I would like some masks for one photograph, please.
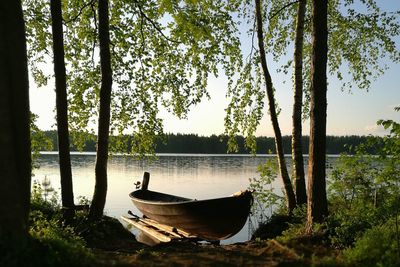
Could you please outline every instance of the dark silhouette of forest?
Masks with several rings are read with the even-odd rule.
[[[195,134],[166,134],[162,137],[157,138],[155,145],[155,153],[190,153],[213,154],[223,154],[227,153],[227,148],[228,136],[220,135],[203,136]],[[343,153],[354,154],[357,146],[367,141],[369,136],[360,136],[353,135],[349,136],[327,136],[326,154],[338,154]],[[274,138],[262,136],[256,138],[257,147],[256,154],[276,154]],[[96,135],[86,135],[84,142],[83,151],[92,152],[96,151]],[[245,146],[245,138],[242,136],[236,136],[238,147],[237,154],[248,154],[252,152]],[[112,141],[126,144],[123,151],[118,152],[129,152],[131,147],[130,144],[131,138],[127,136],[114,137]],[[53,151],[57,151],[57,135],[56,131],[45,131],[44,133],[51,141],[53,145]],[[285,154],[291,154],[291,136],[283,136],[283,145]],[[308,154],[309,136],[303,136],[302,142],[304,154]],[[375,147],[369,148],[368,153],[374,154],[380,143],[379,141]],[[75,145],[71,145],[71,150],[76,151],[80,150]]]

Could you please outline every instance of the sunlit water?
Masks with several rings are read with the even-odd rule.
[[[228,196],[235,192],[248,188],[250,178],[258,177],[257,166],[265,162],[270,155],[259,155],[255,156],[243,155],[215,155],[193,154],[159,154],[157,160],[151,162],[138,160],[132,157],[124,156],[114,156],[110,158],[108,168],[108,189],[105,214],[118,218],[122,215],[126,215],[128,210],[132,210],[135,214],[140,214],[130,201],[128,194],[135,189],[134,182],[142,180],[143,172],[147,171],[151,173],[149,188],[151,190],[177,195],[189,198],[204,199]],[[73,178],[74,194],[77,202],[80,195],[90,199],[93,194],[95,177],[94,173],[95,155],[88,153],[74,153],[71,158]],[[40,168],[34,170],[33,180],[40,182],[46,177],[50,179],[52,187],[59,192],[60,188],[60,178],[58,160],[58,155],[53,153],[42,153],[39,159]],[[229,243],[245,241],[249,239],[249,224],[246,224],[240,232],[222,243]],[[282,185],[278,178],[273,187],[280,193]]]

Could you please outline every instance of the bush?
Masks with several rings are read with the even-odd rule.
[[[90,250],[86,246],[85,242],[75,231],[73,227],[65,226],[63,223],[61,209],[59,203],[59,198],[56,192],[52,190],[44,191],[47,189],[37,182],[34,182],[31,197],[31,211],[29,217],[29,237],[23,242],[17,242],[12,240],[8,240],[2,237],[0,241],[0,250],[2,254],[0,258],[0,266],[5,266],[9,267],[18,266],[30,266],[34,267],[39,266],[60,266],[94,266],[95,260]],[[49,189],[51,184],[48,184]]]
[[[349,246],[367,230],[376,225],[380,225],[399,213],[400,197],[400,128],[394,125],[390,135],[384,138],[381,148],[378,152],[378,156],[367,155],[365,151],[376,143],[376,138],[370,137],[369,142],[357,148],[357,153],[353,156],[342,155],[338,160],[329,177],[328,194],[331,215],[328,221],[331,231],[333,244],[343,247]]]
[[[284,243],[293,238],[303,234],[305,231],[306,205],[302,205],[294,209],[293,213],[290,216],[285,213],[284,208],[280,210],[275,211],[272,215],[263,222],[259,224],[259,226],[253,234],[251,240],[261,239],[263,240],[268,239],[273,239],[275,238],[280,241],[284,242]]]
[[[361,237],[356,240],[354,247],[345,250],[343,256],[344,259],[347,264],[357,266],[383,266],[388,267],[393,266],[400,266],[400,254],[398,224],[394,217],[382,225],[376,226],[366,231]]]
[[[248,189],[253,192],[254,203],[252,210],[252,216],[260,226],[272,216],[272,212],[277,213],[282,213],[286,209],[284,206],[285,202],[283,197],[277,193],[275,188],[273,186],[278,176],[278,164],[276,159],[268,159],[264,164],[260,164],[257,168],[257,172],[259,173],[259,177],[251,178],[249,179],[250,184]]]
[[[49,215],[37,210],[31,212],[30,217],[29,237],[23,241],[9,240],[3,236],[0,240],[0,250],[2,255],[0,258],[0,266],[15,267],[24,266],[31,267],[41,266],[46,267],[59,266],[57,267],[78,266],[94,266],[95,260],[90,250],[85,247],[85,242],[79,236],[75,234],[73,228],[63,226],[58,219],[48,219]]]
[[[39,211],[31,212],[31,220],[30,233],[32,237],[39,244],[35,247],[47,252],[45,257],[32,256],[33,261],[41,264],[36,266],[91,266],[94,259],[89,249],[86,248],[84,240],[75,233],[73,228],[64,226],[59,219],[54,218],[49,220],[46,215]]]
[[[381,139],[370,137],[367,143],[358,147],[356,155],[350,156],[343,155],[338,161],[329,179],[330,183],[328,188],[331,214],[328,221],[332,242],[341,247],[350,247],[345,250],[343,257],[347,264],[353,266],[400,266],[400,242],[398,221],[400,208],[400,124],[393,121],[381,121],[377,122],[390,130],[390,134]],[[376,145],[377,141],[381,142],[376,156],[366,154],[368,147]]]
[[[265,222],[261,223],[252,235],[251,240],[261,239],[263,240],[276,238],[277,236],[281,235],[283,231],[287,230],[289,228],[290,216],[286,215],[274,214]]]

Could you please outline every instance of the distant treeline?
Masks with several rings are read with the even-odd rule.
[[[156,140],[155,149],[156,153],[192,153],[215,154],[223,154],[227,153],[227,147],[228,137],[212,135],[207,137],[194,134],[167,134],[163,137]],[[339,154],[345,152],[351,154],[355,153],[355,149],[358,145],[366,142],[368,138],[367,136],[327,136],[326,151],[327,154]],[[264,154],[275,153],[275,149],[274,138],[270,137],[256,137],[257,147],[256,154]],[[96,139],[94,135],[90,135],[85,138],[83,149],[83,151],[96,151]],[[245,144],[245,138],[241,136],[237,136],[238,150],[238,154],[246,154],[250,153]],[[44,134],[50,139],[53,144],[53,150],[57,152],[57,135],[56,131],[45,131]],[[284,136],[283,140],[284,154],[291,154],[291,136]],[[303,140],[303,153],[308,155],[308,149],[309,137],[304,135]],[[71,150],[74,151],[79,150],[76,146],[72,145]],[[370,148],[367,152],[374,154],[374,148]]]

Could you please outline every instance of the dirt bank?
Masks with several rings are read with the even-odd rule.
[[[114,250],[94,249],[95,254],[101,265],[108,266],[207,266],[306,266],[306,263],[296,252],[274,240],[257,242],[252,241],[227,245],[196,244],[188,242],[176,242],[149,247],[138,243],[136,245],[132,244],[128,247],[122,248],[115,248]]]

